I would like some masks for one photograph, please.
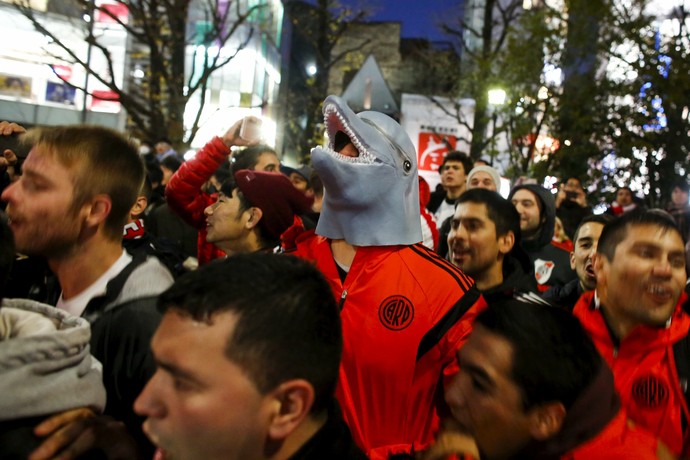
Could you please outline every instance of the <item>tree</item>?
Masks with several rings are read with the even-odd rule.
[[[556,67],[560,49],[559,37],[563,32],[563,25],[554,11],[546,7],[536,7],[524,10],[522,0],[486,0],[468,2],[465,13],[458,22],[442,25],[443,30],[453,39],[462,57],[461,69],[446,69],[447,73],[457,75],[455,84],[445,96],[452,99],[460,97],[475,99],[475,109],[472,117],[466,117],[458,104],[455,109],[447,112],[471,132],[470,155],[474,160],[486,155],[492,159],[500,153],[507,153],[508,174],[514,176],[534,174],[535,162],[541,159],[539,149],[541,140],[553,121],[553,99],[557,94],[556,85],[544,78],[544,66]],[[506,90],[507,98],[503,105],[489,105],[488,94],[493,87]],[[506,140],[508,152],[499,152],[497,146],[499,139]]]
[[[188,146],[196,135],[211,75],[217,70],[231,61],[247,44],[256,30],[255,18],[258,12],[268,7],[266,1],[259,1],[250,6],[239,0],[112,0],[103,3],[92,0],[70,0],[67,12],[71,14],[75,29],[88,44],[89,50],[86,57],[79,55],[51,26],[49,15],[32,9],[30,0],[14,0],[15,6],[49,42],[47,50],[58,61],[83,68],[87,74],[112,92],[112,100],[118,101],[126,111],[135,134],[141,138],[153,140],[167,136],[177,148]],[[131,53],[145,64],[144,75],[139,81],[117,80],[113,52],[93,24],[96,14],[120,26],[132,40]],[[200,107],[197,115],[186,131],[183,118],[187,101],[199,94]],[[100,59],[106,62],[107,72],[99,72],[92,64],[91,53],[97,53]],[[200,19],[203,26],[190,31],[189,22],[190,12]],[[93,97],[91,89],[63,80],[67,84]],[[51,66],[55,75],[62,79],[55,66]],[[117,14],[121,10],[128,11],[125,15]]]
[[[590,127],[591,137],[599,152],[580,159],[590,166],[589,173],[597,191],[604,196],[613,192],[618,185],[631,185],[633,190],[645,192],[649,206],[664,206],[669,198],[674,177],[686,178],[689,170],[690,145],[687,139],[690,132],[690,41],[688,12],[681,2],[665,3],[667,10],[652,9],[650,0],[636,0],[628,2],[610,0],[605,3],[609,13],[602,15],[599,49],[606,71],[599,71],[595,91],[599,94],[594,106],[595,116]]]
[[[313,146],[321,144],[323,140],[322,111],[322,103],[327,95],[330,68],[367,44],[368,40],[358,40],[354,45],[334,54],[334,50],[353,23],[363,21],[369,14],[368,10],[341,5],[337,0],[317,0],[315,4],[295,0],[286,2],[286,10],[293,29],[293,50],[307,50],[311,63],[297,62],[291,68],[299,74],[291,76],[291,86],[287,95],[285,117],[285,146],[287,150],[297,151],[301,160],[305,160]],[[298,59],[293,53],[290,59]],[[310,71],[306,72],[309,65]]]

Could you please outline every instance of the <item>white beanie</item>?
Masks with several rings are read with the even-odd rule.
[[[494,182],[497,191],[499,191],[501,186],[501,182],[499,173],[496,169],[490,166],[486,165],[479,165],[481,166],[476,166],[471,170],[467,176],[466,182],[467,184],[467,188],[469,188],[471,179],[474,174],[481,171],[486,172],[489,174]]]

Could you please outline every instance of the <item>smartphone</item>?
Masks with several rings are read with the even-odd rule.
[[[24,144],[20,142],[20,134],[15,133],[8,136],[4,135],[0,135],[0,154],[1,156],[6,149],[12,150],[18,158],[25,158],[28,154],[30,150],[30,146]]]
[[[577,193],[572,191],[566,191],[566,198],[570,200],[574,200],[577,199]]]
[[[256,142],[260,140],[261,136],[261,131],[262,123],[261,119],[254,117],[247,117],[243,119],[243,121],[240,130],[239,136],[243,139],[248,142]]]

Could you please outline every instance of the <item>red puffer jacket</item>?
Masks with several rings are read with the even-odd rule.
[[[188,223],[198,229],[198,261],[200,266],[217,258],[224,257],[225,253],[212,244],[206,241],[206,218],[203,211],[216,201],[216,196],[201,191],[202,184],[208,181],[221,164],[229,157],[230,150],[219,137],[215,137],[198,151],[194,159],[185,162],[171,178],[166,188],[165,193],[168,205]]]

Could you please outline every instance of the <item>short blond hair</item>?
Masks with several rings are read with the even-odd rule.
[[[33,146],[41,145],[63,165],[72,171],[74,191],[73,209],[77,209],[98,194],[109,195],[112,204],[110,212],[105,221],[104,229],[107,236],[113,239],[120,239],[131,208],[134,204],[144,181],[145,169],[135,145],[119,132],[104,127],[85,125],[43,127],[31,129],[23,137],[23,141]]]

